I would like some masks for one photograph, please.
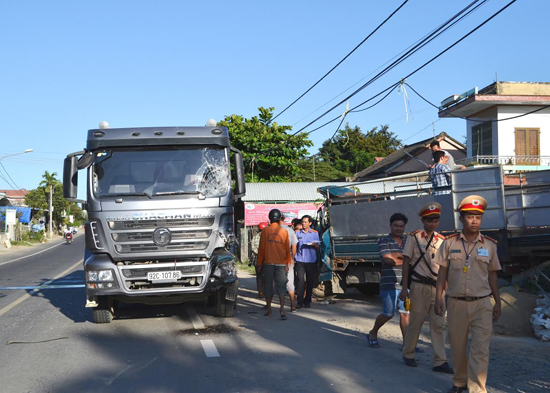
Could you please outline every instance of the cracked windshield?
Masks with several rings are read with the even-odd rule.
[[[198,148],[194,149],[170,150],[141,150],[137,151],[115,150],[109,150],[97,152],[93,169],[93,188],[95,195],[99,197],[133,195],[143,195],[151,197],[159,195],[202,194],[209,197],[217,197],[225,195],[228,191],[230,183],[229,167],[225,150],[208,148]]]

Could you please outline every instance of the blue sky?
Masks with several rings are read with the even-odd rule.
[[[0,157],[33,148],[34,152],[5,159],[1,161],[18,187],[30,189],[37,187],[45,170],[61,174],[64,155],[85,147],[86,131],[106,119],[112,127],[190,125],[204,125],[209,118],[220,119],[233,113],[249,117],[256,115],[258,106],[275,107],[278,113],[341,59],[400,4],[403,0],[334,2],[326,1],[96,1],[0,1]],[[406,82],[436,104],[448,96],[493,83],[497,74],[500,81],[548,81],[547,20],[550,4],[547,0],[519,0],[487,25]],[[462,8],[471,1],[410,0],[399,13],[324,81],[276,121],[298,129],[322,112],[311,113],[380,66]],[[408,90],[411,112],[407,123],[403,96],[396,91],[374,109],[347,116],[348,123],[366,130],[385,123],[407,144],[433,135],[431,123],[438,120],[436,111]],[[490,0],[473,14],[351,100],[350,108],[395,82],[453,42],[509,1]],[[465,121],[458,119],[445,119],[435,123],[436,132],[445,131],[461,141],[465,132]],[[335,123],[311,134],[315,151],[336,131]],[[325,120],[344,112],[342,105]],[[12,188],[0,177],[0,189]]]

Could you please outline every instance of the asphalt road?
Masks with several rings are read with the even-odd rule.
[[[0,253],[0,391],[5,392],[262,392],[400,392],[445,392],[451,385],[451,377],[431,372],[431,352],[426,328],[419,345],[427,351],[418,356],[419,367],[415,370],[404,366],[401,359],[401,340],[397,321],[391,321],[379,334],[382,349],[369,349],[364,336],[380,311],[379,297],[368,298],[358,294],[340,298],[330,304],[314,302],[311,309],[303,309],[284,320],[263,317],[262,302],[256,298],[253,276],[241,272],[238,313],[234,319],[215,318],[213,308],[201,303],[165,306],[125,305],[111,324],[96,325],[91,320],[91,312],[83,307],[85,299],[82,265],[84,238],[79,235],[70,246],[55,242],[12,253]],[[548,367],[550,363],[550,347],[531,338],[511,339],[497,337],[493,340],[489,381],[490,391],[548,391],[550,387]]]

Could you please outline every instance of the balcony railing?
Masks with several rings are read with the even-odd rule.
[[[479,155],[455,161],[457,164],[466,165],[472,164],[491,165],[506,165],[523,166],[527,165],[540,166],[550,166],[550,156],[507,156],[485,155]]]

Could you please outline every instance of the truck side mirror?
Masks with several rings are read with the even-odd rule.
[[[77,156],[71,156],[64,159],[63,185],[63,195],[65,199],[72,200],[77,198],[78,177],[77,160]]]
[[[231,150],[234,154],[234,161],[236,177],[236,185],[235,189],[234,198],[236,199],[240,198],[245,195],[246,191],[244,169],[242,153],[237,149],[231,146]]]

